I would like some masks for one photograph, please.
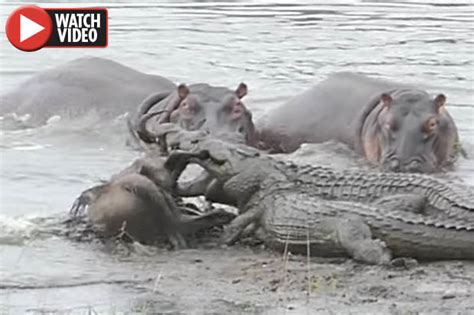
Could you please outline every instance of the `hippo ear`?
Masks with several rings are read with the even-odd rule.
[[[383,93],[381,96],[381,100],[383,104],[384,107],[390,107],[390,104],[391,106],[393,100],[391,96],[389,94]]]
[[[446,100],[446,96],[444,94],[440,94],[435,97],[434,101],[433,101],[437,111],[439,111],[441,107],[443,107],[445,104]]]
[[[189,88],[184,84],[180,84],[178,87],[178,95],[181,100],[185,98],[186,98],[189,93]]]
[[[248,90],[247,85],[244,83],[240,83],[235,92],[238,98],[241,99],[247,94]]]

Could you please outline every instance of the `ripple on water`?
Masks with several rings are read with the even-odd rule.
[[[251,90],[245,101],[257,120],[268,110],[280,104],[335,71],[357,71],[379,77],[419,85],[434,93],[443,92],[448,96],[449,110],[457,123],[468,153],[474,155],[473,59],[474,43],[472,36],[472,1],[327,1],[323,3],[312,1],[256,1],[249,2],[231,1],[175,2],[177,1],[109,3],[111,40],[108,49],[88,51],[88,55],[111,58],[139,70],[166,76],[178,82],[192,83],[201,81],[232,87],[244,80]],[[42,214],[65,213],[79,192],[124,167],[137,155],[123,148],[123,119],[106,128],[92,116],[79,121],[67,121],[52,117],[47,128],[1,131],[1,179],[0,252],[2,259],[0,266],[0,283],[12,285],[0,293],[9,313],[61,311],[89,312],[91,304],[97,312],[114,313],[113,304],[128,302],[154,286],[148,279],[150,271],[156,272],[159,264],[159,255],[143,266],[144,256],[133,260],[128,264],[88,246],[49,236],[38,221]],[[0,94],[14,87],[35,72],[84,55],[83,50],[41,50],[27,56],[2,41]],[[319,163],[336,167],[365,167],[362,161],[338,144],[306,145],[290,157],[302,163]],[[181,300],[175,297],[158,299],[154,293],[160,311],[177,312],[181,307],[192,313],[194,305],[182,305]],[[474,161],[461,159],[458,168],[453,174],[462,178],[468,183],[474,184]],[[0,13],[4,21],[18,3],[5,3]],[[28,117],[18,117],[18,124],[13,126],[24,128]],[[418,287],[421,292],[432,292],[433,284]],[[203,296],[201,301],[195,300],[198,309],[210,301]],[[143,284],[120,282],[135,278]],[[173,267],[182,268],[179,258]],[[0,118],[0,128],[8,122]],[[162,255],[161,259],[169,259],[171,255]]]
[[[48,147],[48,145],[44,145],[28,143],[29,144],[22,143],[24,144],[12,144],[12,148],[11,146],[10,149],[20,151],[29,151],[40,150]]]

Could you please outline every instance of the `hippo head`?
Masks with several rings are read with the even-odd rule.
[[[158,94],[150,96],[143,104],[146,109],[140,112],[140,118],[138,123],[137,133],[144,142],[152,143],[154,140],[152,135],[160,132],[161,125],[165,123],[173,123],[188,131],[202,131],[220,139],[252,145],[256,143],[256,133],[251,114],[242,101],[243,97],[247,94],[247,86],[241,82],[235,91],[220,87],[216,87],[205,84],[195,84],[188,86],[182,84],[171,94]],[[151,102],[156,104],[150,106]]]
[[[242,101],[243,97],[247,94],[247,86],[241,82],[235,91],[219,87],[213,87],[206,84],[198,84],[194,85],[189,88],[184,85],[180,86],[182,96],[176,108],[171,112],[169,121],[178,125],[184,129],[192,131],[197,130],[203,130],[218,138],[239,141],[252,145],[255,137],[255,129],[252,120],[251,114],[246,108]]]
[[[433,98],[423,91],[406,90],[392,95],[382,94],[380,103],[381,109],[377,118],[377,138],[380,161],[385,168],[391,171],[402,172],[418,172],[427,173],[435,171],[446,161],[457,140],[457,132],[451,118],[444,107],[446,100],[444,95],[440,94]]]

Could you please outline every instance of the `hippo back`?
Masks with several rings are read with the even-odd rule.
[[[260,139],[264,144],[279,152],[291,152],[295,150],[304,142],[317,143],[336,139],[354,148],[355,134],[361,123],[361,118],[376,96],[387,90],[403,87],[404,85],[382,80],[370,78],[359,74],[348,72],[341,72],[330,75],[327,79],[298,95],[279,107],[269,112],[258,124],[261,128],[260,133]]]
[[[17,88],[0,98],[0,115],[14,112],[18,115],[31,114],[30,122],[33,126],[45,123],[51,116],[58,115],[64,118],[75,118],[91,112],[97,113],[101,119],[111,119],[125,113],[134,111],[144,98],[153,92],[163,90],[172,91],[176,86],[168,79],[158,76],[145,74],[110,60],[101,58],[88,58],[77,59],[57,67],[40,72],[24,82]]]

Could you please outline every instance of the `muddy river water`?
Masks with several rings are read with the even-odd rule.
[[[175,313],[198,314],[302,314],[391,313],[395,314],[474,313],[474,267],[472,263],[450,262],[422,264],[410,270],[389,269],[355,264],[349,260],[293,257],[286,261],[279,255],[256,247],[212,248],[192,249],[175,252],[138,247],[134,252],[108,252],[99,246],[67,240],[48,232],[50,218],[66,213],[78,193],[126,166],[138,154],[124,147],[124,121],[119,119],[98,124],[88,117],[28,130],[2,130],[0,148],[0,314],[49,313],[68,314]],[[127,1],[109,3],[109,46],[105,49],[44,49],[34,53],[21,53],[9,44],[2,28],[0,47],[0,93],[5,93],[36,72],[85,55],[107,57],[142,71],[162,75],[176,82],[205,82],[234,88],[241,81],[248,83],[250,92],[245,101],[257,120],[268,111],[336,71],[355,71],[382,78],[415,84],[433,93],[444,93],[448,98],[448,108],[457,123],[463,144],[469,155],[474,157],[474,6],[472,1],[288,1],[251,0],[247,1],[163,1],[148,3]],[[329,144],[307,146],[292,157],[301,161],[326,164],[341,168],[353,163],[354,158],[341,145]],[[474,160],[461,159],[452,175],[474,186]],[[2,26],[12,10],[23,3],[2,1],[0,15]],[[45,7],[92,6],[86,2],[72,3],[39,4]]]

